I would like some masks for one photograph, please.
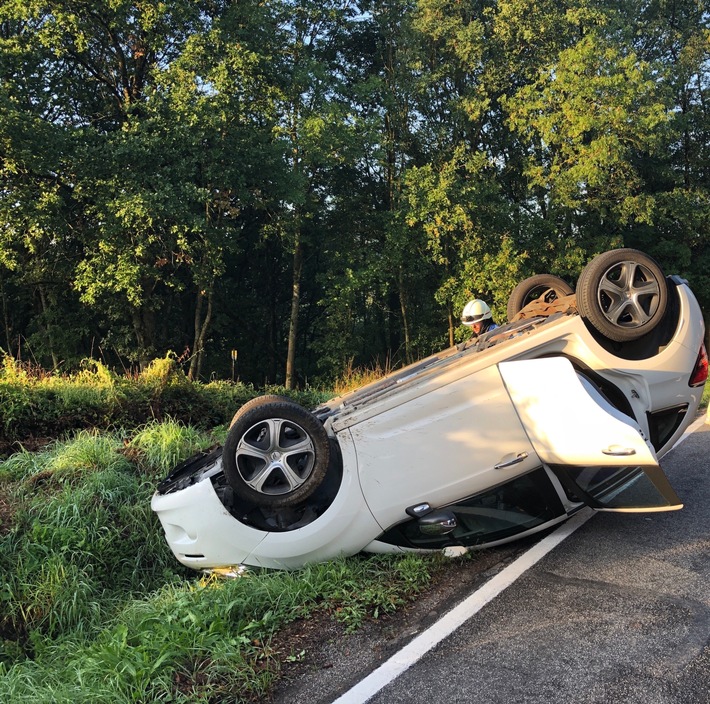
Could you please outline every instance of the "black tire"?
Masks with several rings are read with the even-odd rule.
[[[584,269],[579,278],[576,291],[577,305],[581,316],[602,335],[610,340],[618,342],[628,342],[638,339],[655,328],[660,322],[665,314],[668,302],[668,286],[660,266],[649,256],[635,249],[625,248],[605,252],[594,258]]]
[[[550,303],[555,300],[574,293],[572,287],[559,277],[549,274],[540,274],[525,279],[514,288],[509,298],[507,306],[507,317],[509,322],[513,320],[516,314],[528,304],[542,296],[545,303]]]
[[[306,409],[286,397],[268,395],[253,399],[242,406],[233,418],[225,443],[222,458],[224,473],[230,485],[238,496],[259,506],[275,508],[292,506],[307,499],[323,481],[329,464],[330,448],[327,432],[321,422]]]

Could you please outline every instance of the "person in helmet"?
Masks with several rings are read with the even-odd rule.
[[[482,299],[474,299],[467,303],[462,312],[461,320],[464,325],[471,327],[473,336],[476,337],[490,330],[497,328],[499,326],[493,321],[491,311],[488,305]]]

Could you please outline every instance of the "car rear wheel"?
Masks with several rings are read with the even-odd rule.
[[[330,448],[327,433],[321,422],[306,409],[286,397],[269,395],[248,401],[234,416],[225,442],[222,459],[225,475],[237,496],[261,506],[276,508],[295,505],[309,497],[323,481],[329,464]]]
[[[654,260],[644,253],[634,249],[624,248],[603,253],[594,258],[584,269],[579,278],[576,291],[577,305],[581,316],[606,338],[618,342],[628,342],[638,339],[655,328],[664,316],[668,300],[668,287],[662,270]]]
[[[559,277],[549,274],[540,274],[528,278],[519,283],[513,290],[509,298],[507,306],[507,315],[508,321],[512,321],[516,314],[529,303],[542,297],[543,302],[550,303],[557,299],[574,293],[572,287]]]

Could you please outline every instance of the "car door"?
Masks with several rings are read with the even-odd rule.
[[[495,364],[482,367],[473,359],[424,380],[384,400],[376,407],[363,408],[362,419],[354,414],[348,418],[349,425],[338,429],[339,433],[350,433],[356,452],[358,472],[363,494],[371,512],[384,529],[406,518],[405,508],[425,502],[438,507],[481,492],[541,466],[536,456],[507,393]]]
[[[537,359],[500,362],[498,368],[522,425],[538,457],[556,473],[570,500],[583,502],[598,510],[625,512],[669,511],[682,508],[682,504],[659,466],[654,449],[635,421],[612,406],[590,382],[577,373],[569,360],[563,357],[549,357]]]

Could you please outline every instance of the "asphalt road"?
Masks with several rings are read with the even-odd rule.
[[[447,637],[379,691],[364,695],[354,687],[333,698],[344,704],[368,701],[374,704],[429,704],[433,702],[520,703],[574,702],[582,704],[710,704],[710,424],[701,425],[664,459],[662,466],[685,505],[681,511],[651,514],[596,514]]]

